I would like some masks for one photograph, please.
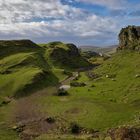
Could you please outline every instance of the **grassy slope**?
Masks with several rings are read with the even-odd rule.
[[[53,85],[67,77],[67,75],[63,73],[63,69],[67,67],[67,69],[82,67],[89,65],[90,64],[79,55],[69,56],[68,56],[70,51],[74,49],[74,48],[70,46],[60,42],[53,42],[46,45],[41,45],[39,46],[29,40],[21,40],[17,41],[0,41],[0,95],[0,99],[1,101],[3,96],[12,96],[16,94],[26,94],[26,92],[32,92],[32,90],[34,90],[42,88],[48,85]],[[50,57],[51,52],[56,52],[54,53],[57,54],[52,57]],[[56,66],[59,68],[54,68]]]
[[[34,87],[39,88],[43,87],[43,86],[55,84],[58,80],[50,71],[50,67],[49,66],[43,57],[44,53],[44,50],[40,47],[33,43],[29,41],[11,41],[7,42],[0,42],[1,55],[0,64],[0,97],[5,96],[12,96],[18,93],[22,93],[24,91],[28,91],[29,92],[33,89],[32,86],[34,83]]]
[[[44,47],[42,48],[46,48],[45,57],[49,64],[53,67],[61,69],[70,69],[68,70],[72,69],[84,67],[90,66],[90,65],[78,52],[74,54],[72,54],[72,50],[75,51],[76,51],[77,47],[72,45],[74,44],[65,44],[61,42],[50,42],[52,43],[44,44],[40,44],[40,46]]]
[[[84,127],[97,129],[98,130],[104,130],[111,127],[115,127],[119,125],[137,125],[139,122],[139,116],[140,108],[139,110],[140,92],[140,87],[139,89],[140,81],[140,77],[136,78],[135,76],[140,74],[140,63],[139,54],[136,52],[123,52],[114,55],[111,59],[108,60],[102,65],[91,72],[95,73],[100,75],[99,79],[92,80],[87,77],[85,72],[80,73],[81,75],[79,81],[88,83],[86,87],[76,87],[69,90],[70,95],[65,97],[49,96],[41,96],[37,98],[37,103],[39,104],[42,111],[43,112],[50,116],[60,116],[70,122],[76,121],[80,125]],[[24,85],[24,83],[29,84],[33,82],[35,77],[45,71],[48,71],[48,67],[44,67],[44,63],[45,61],[39,54],[43,52],[38,52],[32,50],[31,52],[24,52],[22,51],[16,55],[12,54],[0,59],[0,65],[2,66],[0,69],[1,74],[0,81],[1,85],[7,85],[0,88],[5,90],[7,95],[11,95],[13,91],[21,89]],[[18,139],[17,135],[9,128],[9,123],[6,121],[10,121],[9,116],[10,115],[14,105],[9,104],[0,108],[0,139],[5,140]],[[65,76],[63,74],[61,69],[53,69],[53,71],[61,81]],[[52,77],[46,79],[45,83],[52,82]],[[110,76],[115,75],[113,78],[107,78],[106,75]],[[3,98],[2,91],[1,89],[1,98]],[[45,135],[43,138],[38,139],[46,139]],[[95,87],[91,87],[94,83]],[[67,140],[67,136],[63,138]],[[8,78],[5,80],[6,76]],[[38,82],[42,81],[39,77],[40,81]],[[10,88],[11,90],[7,90]]]
[[[140,108],[139,110],[140,90],[139,86],[140,84],[140,79],[135,77],[135,75],[140,74],[140,69],[139,62],[140,64],[139,54],[135,52],[123,52],[117,54],[110,59],[106,61],[103,65],[92,71],[100,76],[100,78],[95,80],[88,79],[88,78],[84,72],[81,73],[81,77],[79,81],[88,83],[86,87],[77,87],[69,89],[70,96],[64,97],[51,96],[44,98],[45,97],[40,98],[38,102],[40,103],[42,111],[47,109],[47,113],[53,116],[60,116],[64,118],[70,122],[76,121],[80,125],[84,127],[91,128],[98,130],[105,130],[112,127],[116,127],[120,125],[134,125],[138,124],[139,120],[139,116]],[[112,78],[106,78],[106,75],[111,75],[116,73],[116,77]],[[91,87],[94,83],[95,87]]]
[[[13,125],[11,119],[12,119],[12,115],[14,108],[14,103],[11,103],[5,106],[1,107],[0,108],[0,140],[20,140],[18,134],[14,131],[12,129]]]

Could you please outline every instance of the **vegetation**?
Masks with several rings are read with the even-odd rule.
[[[78,50],[75,45],[71,44],[66,44],[59,42],[51,42],[53,43],[49,43],[45,45],[42,46],[45,48],[46,48],[45,57],[45,58],[49,63],[51,66],[64,69],[70,69],[70,70],[83,67],[87,67],[91,65],[88,61],[81,56]]]
[[[55,85],[60,81],[64,80],[67,76],[71,74],[71,73],[66,70],[62,69],[60,69],[62,64],[67,67],[68,69],[88,66],[89,64],[86,60],[81,57],[76,46],[69,44],[64,44],[60,42],[53,42],[46,45],[47,46],[41,45],[39,46],[29,40],[20,40],[18,41],[0,41],[0,95],[0,99],[4,96],[22,96],[26,95],[30,93],[51,85]],[[60,66],[60,68],[54,68],[53,62]],[[71,63],[73,65],[68,65]],[[50,61],[52,62],[50,65]],[[65,60],[64,65],[63,63]]]
[[[24,95],[24,93],[34,91],[45,86],[49,85],[50,83],[49,80],[53,79],[53,82],[50,84],[55,84],[57,82],[57,78],[54,76],[50,70],[49,66],[42,56],[42,50],[37,45],[35,46],[36,48],[34,48],[34,44],[29,41],[29,45],[33,45],[33,46],[29,46],[29,52],[25,52],[28,50],[28,46],[21,46],[24,45],[22,41],[20,45],[20,41],[15,41],[15,44],[18,43],[18,46],[14,48],[10,47],[12,48],[12,52],[8,52],[10,53],[6,56],[0,59],[0,96],[15,96],[15,95],[21,96],[21,94]],[[2,51],[7,51],[5,50],[9,47],[8,45],[4,47],[4,42],[2,47],[3,47]],[[34,89],[30,88],[34,85],[36,85]],[[28,41],[25,41],[25,43],[28,43]],[[19,48],[19,53],[18,51]],[[13,51],[15,50],[16,52]],[[41,81],[44,80],[43,82]]]
[[[127,45],[131,42],[124,44],[122,46],[127,48],[114,54],[108,59],[104,58],[101,64],[95,67],[91,66],[90,60],[94,65],[97,59],[101,58],[90,53],[86,53],[81,55],[75,45],[71,44],[66,44],[59,42],[53,42],[46,44],[42,44],[39,46],[28,40],[23,40],[19,41],[0,41],[0,140],[7,140],[32,139],[36,140],[57,139],[69,140],[80,139],[106,140],[117,139],[126,139],[124,138],[139,140],[140,134],[140,57],[140,53],[134,49],[128,49]],[[131,41],[132,45],[135,39],[134,32],[130,35],[123,34],[123,30],[120,34],[120,44],[127,38],[134,37]],[[118,49],[120,50],[121,45]]]
[[[108,60],[104,62],[104,64],[98,67],[94,70],[90,72],[98,76],[92,79],[88,77],[86,72],[80,72],[80,76],[76,82],[86,82],[86,87],[73,87],[68,91],[70,96],[61,97],[51,96],[46,98],[42,97],[38,99],[38,103],[43,105],[41,108],[43,112],[49,106],[47,110],[48,113],[55,116],[60,116],[65,118],[69,123],[74,122],[83,128],[89,129],[93,129],[93,130],[102,132],[115,127],[116,128],[120,126],[139,126],[139,101],[140,95],[139,90],[140,79],[135,77],[140,73],[139,62],[140,64],[139,53],[135,52],[127,51],[117,53]]]

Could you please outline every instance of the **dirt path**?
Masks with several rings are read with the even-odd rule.
[[[69,85],[71,81],[75,79],[75,78],[79,76],[79,73],[77,72],[73,72],[72,76],[68,77],[59,83],[61,84],[59,85]]]

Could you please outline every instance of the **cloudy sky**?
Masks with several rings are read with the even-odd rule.
[[[117,36],[121,28],[130,25],[140,25],[140,0],[0,0],[0,39],[30,39],[36,42],[42,42],[57,41],[72,42],[78,45],[93,45],[104,46],[108,45],[117,44],[118,40]]]

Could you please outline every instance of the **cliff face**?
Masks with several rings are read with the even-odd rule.
[[[129,26],[127,27],[122,29],[119,35],[119,45],[118,50],[122,50],[126,49],[133,50],[140,50],[140,26]]]

